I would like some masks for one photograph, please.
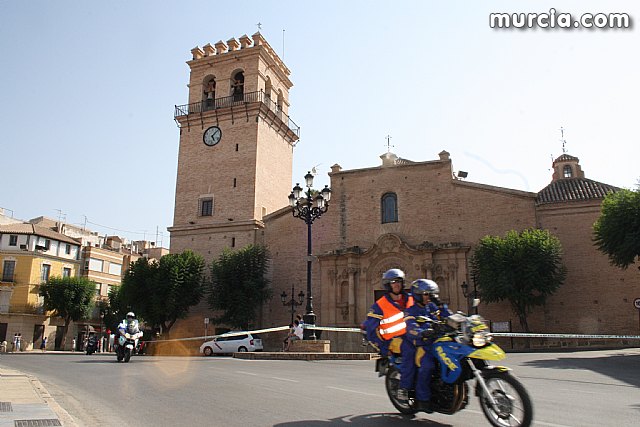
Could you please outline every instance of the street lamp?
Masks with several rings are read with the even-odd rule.
[[[327,211],[331,195],[331,191],[328,185],[313,197],[312,187],[314,175],[309,172],[305,175],[305,185],[308,189],[304,193],[298,182],[293,188],[291,193],[288,198],[293,211],[293,216],[302,219],[307,225],[307,298],[306,313],[303,317],[305,325],[315,325],[316,316],[313,311],[313,303],[311,276],[312,250],[312,239],[311,226],[314,221]],[[304,333],[304,338],[308,340],[316,340],[315,330],[305,328]]]
[[[303,304],[305,293],[302,291],[299,292],[297,302],[294,298],[294,287],[292,284],[291,291],[291,299],[287,301],[287,296],[288,298],[287,292],[283,291],[280,296],[282,302],[284,306],[290,306],[291,318],[291,323],[293,326],[293,319],[295,311],[295,307]]]
[[[480,296],[476,286],[476,282],[475,277],[472,277],[473,287],[472,291],[469,290],[469,286],[465,281],[460,285],[462,289],[463,295],[467,300],[467,312],[471,311],[470,310],[470,301],[473,301]],[[478,314],[478,310],[477,305],[474,305],[475,314]]]

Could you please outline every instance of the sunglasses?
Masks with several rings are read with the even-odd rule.
[[[404,280],[402,279],[395,279],[390,282],[391,283],[398,283],[403,284],[404,282]]]

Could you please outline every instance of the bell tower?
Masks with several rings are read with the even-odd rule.
[[[288,117],[290,81],[290,71],[259,32],[250,37],[244,36],[195,48],[191,50],[189,90],[188,104],[176,106],[174,118],[180,130],[180,135],[173,226],[169,228],[171,239],[171,252],[180,252],[188,248],[211,260],[225,248],[237,248],[259,242],[263,216],[287,205],[291,186],[293,148],[299,137],[299,127]]]

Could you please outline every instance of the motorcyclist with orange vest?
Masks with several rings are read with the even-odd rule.
[[[367,339],[380,353],[383,357],[388,355],[388,349],[391,339],[395,337],[400,337],[404,335],[406,331],[406,324],[404,320],[404,310],[413,305],[413,299],[404,289],[405,275],[402,270],[393,268],[385,272],[382,277],[382,285],[387,292],[373,304],[363,324],[366,333]]]
[[[432,372],[434,367],[434,359],[431,351],[431,347],[436,334],[434,323],[451,314],[446,304],[441,304],[438,298],[440,289],[435,281],[427,279],[419,279],[411,283],[411,293],[416,303],[406,310],[405,322],[407,326],[407,333],[403,338],[401,376],[398,393],[398,399],[406,401],[408,397],[408,389],[412,387],[415,379],[415,393],[417,408],[428,413],[432,412],[430,401],[431,395],[430,385]],[[417,366],[417,379],[416,376],[416,364]],[[412,349],[407,349],[407,345]]]

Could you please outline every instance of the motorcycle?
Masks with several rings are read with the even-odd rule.
[[[116,350],[116,356],[118,362],[123,362],[128,363],[134,351],[137,346],[137,341],[143,334],[142,332],[132,333],[128,331],[124,332],[124,334],[121,330],[121,334],[118,339],[118,344]]]
[[[510,373],[510,369],[502,366],[493,366],[489,362],[503,360],[507,356],[500,347],[493,343],[491,333],[483,318],[478,315],[467,316],[459,312],[439,322],[433,324],[436,334],[431,351],[436,361],[431,380],[431,404],[434,412],[451,415],[465,408],[469,401],[470,392],[468,381],[475,379],[474,389],[484,415],[491,425],[498,427],[512,426],[527,427],[531,425],[533,417],[533,406],[527,391],[517,378]],[[397,395],[399,386],[402,357],[399,353],[400,338],[394,338],[390,346],[390,355],[376,360],[376,372],[385,378],[385,386],[388,396],[395,408],[403,414],[412,415],[418,412],[414,389],[409,391],[409,401],[399,401]]]
[[[96,352],[97,350],[97,338],[94,336],[90,336],[87,342],[86,351],[86,355],[90,355]]]

